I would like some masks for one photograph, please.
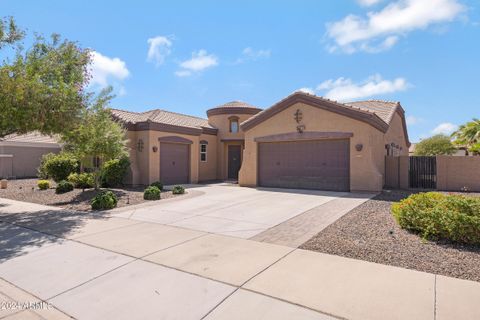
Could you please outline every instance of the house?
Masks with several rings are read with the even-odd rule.
[[[140,113],[114,109],[111,115],[126,126],[130,145],[131,172],[127,180],[133,184],[148,184],[158,180],[166,184],[194,183],[213,180],[238,180],[241,186],[254,186],[315,189],[341,191],[380,191],[384,185],[385,155],[408,155],[409,142],[406,128],[404,111],[400,103],[375,100],[341,103],[301,92],[296,92],[265,110],[243,102],[233,101],[208,110],[206,119],[160,110],[153,110]]]
[[[0,178],[18,178],[37,177],[37,168],[39,167],[42,156],[48,153],[57,153],[61,151],[61,146],[57,138],[49,136],[43,135],[37,132],[33,132],[21,135],[13,134],[7,136],[0,140]]]

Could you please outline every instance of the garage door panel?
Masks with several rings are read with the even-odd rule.
[[[327,140],[307,141],[264,143],[259,143],[259,185],[269,187],[299,188],[341,191],[349,191],[349,140]]]
[[[160,179],[165,185],[176,184],[185,184],[189,182],[189,144],[167,143],[162,142],[160,145]]]

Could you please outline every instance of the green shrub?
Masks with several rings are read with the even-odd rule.
[[[46,163],[52,158],[56,156],[56,154],[54,153],[48,153],[43,155],[40,162],[40,166],[37,169],[37,177],[44,180],[49,178],[48,173],[46,167]]]
[[[144,199],[147,200],[159,200],[160,198],[160,194],[161,192],[159,188],[155,186],[148,186],[144,191]]]
[[[81,174],[75,173],[71,173],[68,177],[68,181],[72,183],[73,184],[75,188],[83,189],[92,188],[95,186],[95,178],[93,174],[91,173],[79,173]]]
[[[428,193],[421,193],[412,195],[401,201],[392,205],[392,212],[395,218],[402,228],[421,234],[423,238],[432,240],[445,239],[455,242],[470,244],[480,244],[480,198],[451,194],[447,195],[436,192],[430,192]]]
[[[127,172],[130,165],[130,160],[126,157],[121,157],[123,158],[110,160],[105,163],[101,174],[101,178],[102,186],[109,187],[114,187],[122,185],[123,180]]]
[[[116,207],[118,201],[117,197],[112,191],[106,190],[101,190],[91,201],[91,206],[93,210],[106,210],[111,209]]]
[[[78,161],[73,155],[66,153],[60,153],[58,154],[48,154],[43,157],[40,167],[38,171],[42,178],[52,178],[56,182],[66,180],[71,173],[77,172],[78,168]]]
[[[150,186],[154,186],[158,188],[161,192],[163,189],[163,183],[159,181],[157,181],[152,183],[151,182]]]
[[[50,188],[50,182],[47,180],[39,180],[37,183],[38,188],[41,190],[46,190]]]
[[[172,192],[174,194],[184,194],[185,192],[185,188],[183,186],[177,185],[173,187]]]
[[[63,180],[58,183],[56,187],[56,192],[57,194],[61,194],[69,192],[73,190],[74,188],[73,184],[70,182]]]

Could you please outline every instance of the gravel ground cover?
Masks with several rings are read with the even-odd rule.
[[[326,253],[411,269],[475,281],[480,281],[480,247],[456,244],[443,241],[436,242],[424,241],[421,237],[400,228],[390,212],[390,207],[393,202],[405,198],[411,193],[397,191],[385,192],[359,206],[302,245],[300,248]],[[470,194],[476,196],[480,196],[480,194]]]
[[[57,206],[71,210],[86,211],[91,211],[90,200],[99,192],[92,189],[87,189],[83,191],[80,189],[75,189],[70,192],[62,194],[55,194],[55,183],[51,180],[51,189],[45,190],[39,190],[37,186],[37,179],[21,179],[17,180],[12,180],[8,181],[8,189],[0,189],[0,197],[15,200],[29,202],[46,205]],[[122,207],[147,202],[143,198],[143,187],[135,187],[137,188],[110,189],[117,195],[118,199],[117,207]],[[173,195],[171,191],[166,191],[161,193],[161,199],[176,197],[182,195]]]

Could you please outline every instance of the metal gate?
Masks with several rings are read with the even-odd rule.
[[[436,189],[437,175],[436,156],[411,156],[409,160],[409,187],[411,188],[432,189]]]

